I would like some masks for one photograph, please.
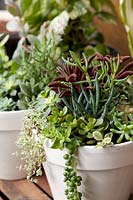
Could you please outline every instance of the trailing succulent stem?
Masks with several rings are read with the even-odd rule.
[[[68,200],[69,199],[73,200],[73,199],[77,200],[81,200],[82,194],[83,193],[78,192],[78,186],[82,185],[81,184],[82,179],[81,177],[77,175],[77,169],[76,171],[77,163],[77,158],[75,156],[74,150],[70,149],[69,149],[67,154],[64,155],[65,162],[64,177],[64,182],[66,183],[66,187],[65,194]]]

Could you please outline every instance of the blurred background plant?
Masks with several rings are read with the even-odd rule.
[[[127,31],[128,44],[130,52],[130,54],[133,58],[133,19],[132,21],[133,17],[133,0],[120,0],[120,2],[119,0],[120,4],[119,8],[122,21],[125,27],[126,33]]]
[[[0,110],[10,110],[27,109],[31,101],[35,101],[38,95],[44,88],[54,76],[54,69],[57,61],[60,56],[60,52],[58,50],[55,46],[54,38],[48,41],[44,38],[40,41],[36,36],[30,35],[27,37],[27,41],[31,44],[22,48],[18,48],[16,59],[9,60],[9,58],[6,54],[4,44],[8,41],[8,36],[3,38],[0,43],[0,72],[1,70],[0,79]]]
[[[13,15],[18,17],[18,23],[14,22],[9,22],[7,26],[10,30],[14,29],[21,32],[21,37],[26,37],[28,33],[39,35],[41,28],[41,34],[45,35],[46,31],[46,27],[48,29],[48,33],[53,31],[55,34],[62,35],[62,38],[58,41],[61,48],[63,52],[69,49],[76,51],[76,50],[81,51],[85,47],[89,47],[85,49],[86,53],[91,54],[97,51],[106,54],[107,50],[103,44],[103,38],[102,34],[98,33],[95,26],[93,24],[93,18],[96,16],[102,20],[105,20],[109,22],[115,22],[115,13],[113,5],[110,0],[103,1],[103,0],[96,1],[88,0],[71,0],[73,1],[65,0],[50,0],[52,1],[47,0],[43,1],[39,0],[17,0],[15,3],[11,0],[6,0],[7,8]],[[88,45],[93,44],[93,48]]]

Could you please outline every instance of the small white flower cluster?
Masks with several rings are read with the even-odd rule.
[[[43,119],[43,115],[41,118],[40,115],[42,114],[35,113],[35,111],[34,110],[30,110],[26,115],[25,117],[24,124],[22,131],[19,136],[17,143],[17,144],[21,149],[20,155],[21,155],[22,160],[24,160],[24,165],[19,168],[27,172],[27,179],[29,179],[31,181],[35,182],[38,180],[32,177],[34,176],[38,176],[42,175],[42,164],[45,160],[45,153],[43,147],[43,140],[42,136],[39,131],[40,131],[40,127],[42,123]]]

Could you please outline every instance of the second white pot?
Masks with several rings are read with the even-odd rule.
[[[92,146],[88,146],[80,147],[78,151],[78,163],[77,170],[78,168],[78,173],[82,178],[82,184],[79,188],[83,195],[83,200],[128,200],[130,194],[133,190],[133,158],[132,154],[133,150],[133,142],[127,142],[125,143],[112,146],[114,147],[104,148],[97,148]],[[64,193],[65,187],[64,181],[63,183],[64,161],[63,156],[66,152],[66,150],[61,151],[59,150],[51,149],[49,140],[46,140],[44,146],[47,160],[44,164],[45,171],[53,194],[54,200],[66,200]]]
[[[9,180],[14,180],[21,179],[26,177],[26,174],[22,171],[21,171],[16,167],[19,167],[22,162],[21,158],[18,156],[12,154],[19,151],[19,150],[16,144],[17,139],[20,132],[22,128],[23,118],[24,120],[25,111],[2,111],[4,112],[0,112],[0,179]]]

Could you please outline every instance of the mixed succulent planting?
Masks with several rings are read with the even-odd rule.
[[[49,139],[52,143],[51,148],[60,149],[67,149],[68,153],[64,155],[65,164],[64,173],[64,181],[66,185],[65,195],[67,200],[78,200],[82,199],[82,193],[80,193],[78,187],[81,185],[82,179],[77,173],[78,151],[78,147],[89,145],[93,145],[97,147],[106,147],[128,141],[133,141],[133,85],[131,76],[133,76],[133,60],[128,56],[119,56],[113,57],[109,55],[104,56],[98,53],[92,54],[99,51],[103,54],[110,52],[103,44],[103,38],[101,34],[97,32],[96,28],[93,24],[93,19],[95,16],[108,21],[114,21],[114,10],[113,5],[110,0],[105,1],[101,0],[97,1],[76,0],[70,1],[54,0],[50,1],[22,0],[12,1],[7,1],[8,10],[15,16],[19,17],[18,25],[17,27],[20,32],[20,41],[11,61],[8,59],[4,46],[8,39],[8,36],[4,37],[0,43],[0,110],[16,110],[29,108],[29,112],[27,112],[22,130],[17,143],[21,150],[21,156],[25,161],[24,166],[20,166],[27,172],[27,178],[33,181],[37,181],[31,177],[42,174],[41,165],[46,159],[43,144],[45,139]],[[104,11],[104,6],[109,8],[109,12]],[[58,62],[58,66],[55,73],[55,67]],[[129,32],[129,40],[132,42],[130,37],[131,33]],[[71,51],[67,52],[68,48],[76,52]],[[7,25],[10,28],[12,22]],[[125,5],[123,0],[121,6]],[[60,59],[63,54],[66,56]],[[28,35],[33,32],[34,35]],[[36,38],[36,34],[39,34]]]
[[[45,137],[52,140],[52,148],[57,148],[61,149],[65,147],[68,149],[68,154],[65,154],[64,159],[66,160],[65,165],[64,180],[66,183],[66,188],[65,192],[67,199],[81,199],[82,195],[77,188],[80,186],[82,178],[76,174],[76,156],[77,147],[85,145],[95,145],[103,147],[128,140],[132,141],[133,129],[133,117],[132,112],[125,116],[124,112],[118,112],[117,106],[124,102],[131,105],[128,96],[128,91],[131,86],[127,81],[129,75],[133,75],[133,62],[128,62],[129,57],[122,57],[118,56],[113,58],[109,56],[94,55],[87,59],[83,53],[83,59],[80,60],[75,53],[71,52],[70,51],[71,57],[65,60],[63,65],[57,68],[57,72],[58,76],[49,84],[50,88],[58,93],[61,101],[52,108],[51,114],[47,117],[47,121],[42,132]]]
[[[78,192],[78,187],[81,183],[82,178],[77,175],[76,170],[78,147],[86,145],[94,145],[102,147],[109,146],[114,144],[133,140],[133,122],[132,95],[130,92],[132,87],[132,83],[129,79],[129,76],[133,75],[133,63],[128,56],[120,56],[112,57],[108,55],[106,57],[99,54],[93,55],[88,58],[83,54],[81,59],[73,52],[70,51],[70,56],[67,58],[63,58],[63,62],[60,62],[60,66],[57,67],[57,75],[49,85],[50,90],[54,91],[50,97],[46,98],[39,98],[36,108],[36,112],[40,111],[40,101],[41,103],[41,111],[43,112],[44,120],[43,125],[36,134],[37,136],[42,135],[44,139],[49,138],[52,142],[52,148],[60,149],[67,148],[69,153],[63,157],[66,161],[64,175],[64,180],[66,183],[66,191],[65,191],[67,199],[81,199],[82,194]],[[19,146],[24,147],[20,137]],[[43,99],[51,103],[46,105],[46,103],[43,104]]]

